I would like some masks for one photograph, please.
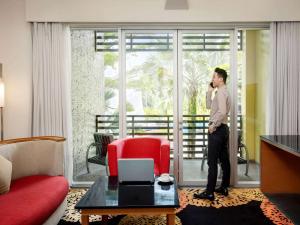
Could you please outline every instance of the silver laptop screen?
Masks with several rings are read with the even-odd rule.
[[[120,183],[125,182],[154,182],[154,160],[150,158],[127,158],[125,159],[118,159],[118,173],[119,181]]]

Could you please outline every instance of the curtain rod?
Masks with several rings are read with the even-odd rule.
[[[125,29],[162,29],[166,30],[179,29],[212,29],[210,30],[219,29],[270,29],[270,22],[239,22],[225,23],[211,22],[209,23],[66,23],[73,29],[79,28],[82,29],[97,29],[101,28],[118,29],[118,28]]]

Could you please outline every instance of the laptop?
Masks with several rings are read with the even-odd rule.
[[[122,184],[133,184],[154,183],[154,160],[150,158],[126,158],[124,159],[118,159],[118,173],[119,183]]]

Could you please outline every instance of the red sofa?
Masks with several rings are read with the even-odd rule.
[[[53,225],[58,223],[66,208],[66,198],[69,188],[68,182],[63,176],[63,154],[64,138],[54,137],[36,137],[38,138],[18,139],[0,142],[0,155],[12,162],[12,174],[9,192],[0,195],[0,225]]]
[[[135,138],[128,138],[116,140],[108,145],[108,162],[109,172],[110,176],[118,176],[118,167],[117,160],[120,158],[150,158],[154,159],[154,175],[158,176],[163,173],[169,173],[170,161],[170,145],[169,141],[161,138],[151,137],[139,137]]]

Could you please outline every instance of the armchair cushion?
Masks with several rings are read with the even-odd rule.
[[[11,182],[12,167],[12,163],[11,162],[0,155],[0,194],[3,194],[9,191]]]

